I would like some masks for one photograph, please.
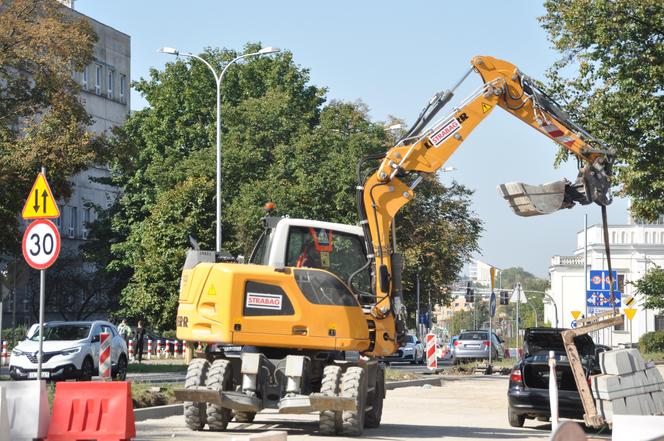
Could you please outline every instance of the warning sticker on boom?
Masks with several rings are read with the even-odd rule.
[[[246,302],[246,307],[249,308],[267,309],[276,310],[282,310],[282,295],[263,294],[251,293],[247,293]]]

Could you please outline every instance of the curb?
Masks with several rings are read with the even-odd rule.
[[[423,379],[407,380],[391,382],[386,382],[386,389],[391,390],[399,388],[417,386],[427,385],[438,386],[442,386],[443,379],[439,377],[433,378],[427,378]]]
[[[183,403],[178,403],[180,404],[175,404],[160,406],[149,407],[140,409],[134,409],[134,418],[136,422],[143,421],[150,419],[161,419],[166,418],[172,416],[183,415]]]

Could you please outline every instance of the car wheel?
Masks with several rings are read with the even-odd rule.
[[[523,427],[525,420],[525,416],[523,415],[519,415],[514,412],[511,407],[508,407],[508,418],[510,426],[515,427]]]
[[[94,365],[92,360],[90,357],[86,357],[83,362],[80,375],[78,379],[80,381],[91,381],[94,373]]]
[[[118,361],[114,378],[115,379],[119,381],[123,381],[126,379],[127,371],[127,360],[125,356],[121,355]]]

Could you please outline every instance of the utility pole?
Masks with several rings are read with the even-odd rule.
[[[421,340],[420,323],[420,270],[419,266],[417,270],[416,289],[416,335],[417,339]]]

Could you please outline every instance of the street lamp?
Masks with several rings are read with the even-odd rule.
[[[211,64],[203,58],[190,52],[181,52],[174,48],[170,47],[163,47],[157,52],[178,56],[183,56],[197,59],[205,64],[211,70],[216,82],[216,102],[217,106],[216,111],[216,245],[215,250],[218,254],[221,250],[222,237],[221,216],[221,83],[228,68],[233,64],[243,59],[255,56],[266,55],[279,52],[281,49],[270,47],[261,48],[259,51],[238,56],[225,65],[220,74],[218,74]]]

